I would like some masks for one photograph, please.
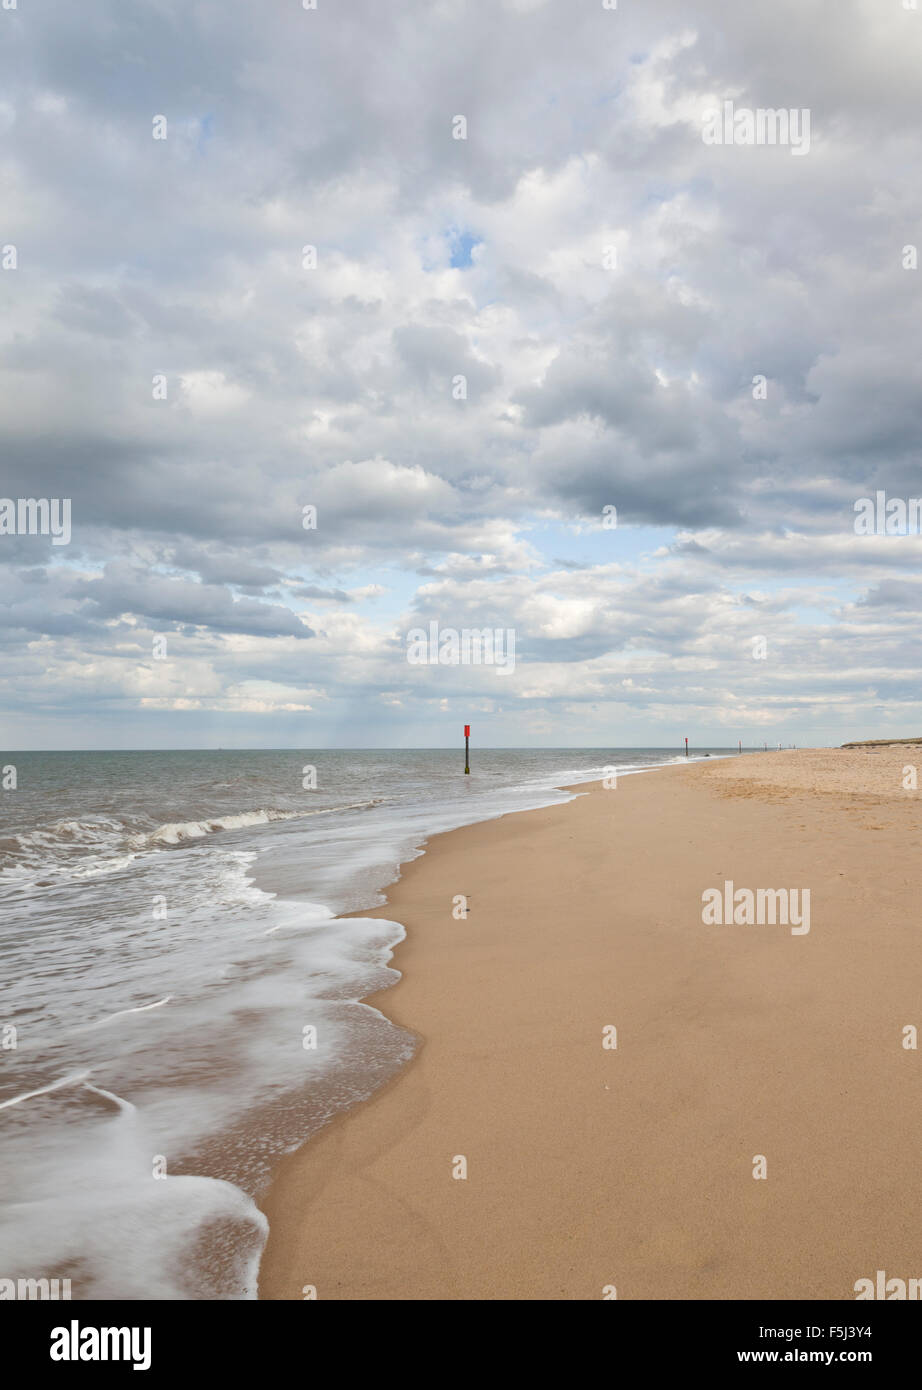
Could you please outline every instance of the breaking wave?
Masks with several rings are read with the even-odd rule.
[[[175,845],[191,839],[197,839],[222,830],[232,830],[279,821],[304,818],[316,815],[332,814],[348,810],[369,808],[380,803],[377,799],[335,807],[323,808],[313,811],[286,811],[267,808],[230,814],[203,820],[165,823],[149,835],[138,838],[139,843]]]
[[[151,830],[103,816],[90,820],[61,820],[27,831],[0,838],[0,882],[12,886],[39,873],[43,875],[65,875],[71,878],[90,878],[126,869],[139,854],[183,845],[214,834],[278,822],[373,808],[386,799],[379,797],[351,803],[312,810],[288,810],[266,807],[195,819],[166,822]]]

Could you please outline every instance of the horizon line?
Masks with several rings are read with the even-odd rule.
[[[51,748],[7,749],[7,753],[101,753],[194,752],[212,753],[219,752],[375,752],[458,751],[459,744],[437,745],[368,746],[340,745],[325,747],[312,747],[308,745],[291,745],[272,747],[234,746],[154,747],[125,748],[109,747],[79,748]],[[685,744],[657,744],[512,745],[477,744],[480,751],[598,751],[605,749],[617,751],[685,751]],[[689,752],[698,749],[732,749],[732,744],[704,743],[696,745],[689,743]],[[742,744],[743,749],[760,749],[760,744]],[[793,746],[782,742],[782,751]],[[768,743],[770,749],[779,741],[775,740]]]

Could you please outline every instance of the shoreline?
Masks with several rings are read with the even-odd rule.
[[[568,786],[574,800],[436,834],[388,887],[386,903],[361,915],[398,919],[407,933],[391,957],[401,979],[363,1001],[420,1039],[414,1056],[369,1099],[341,1114],[279,1164],[259,1203],[271,1226],[259,1273],[260,1298],[300,1298],[308,1285],[323,1299],[599,1298],[611,1284],[626,1298],[854,1298],[853,1283],[882,1267],[913,1275],[913,1244],[900,1225],[900,1209],[922,1194],[919,1179],[905,1175],[899,1201],[883,1200],[899,1149],[907,1169],[922,1126],[911,1119],[912,1053],[881,1041],[884,1017],[913,1022],[911,977],[921,955],[904,920],[881,953],[864,919],[833,929],[849,908],[843,870],[876,849],[872,825],[854,826],[867,792],[824,787],[814,769],[810,790],[796,784],[812,756],[803,752],[669,765],[605,791],[599,782]],[[813,888],[813,930],[796,940],[783,927],[701,926],[701,892],[719,876],[770,888],[790,881]],[[908,852],[920,819],[918,804],[874,791]],[[853,843],[840,859],[827,842],[830,817]],[[452,919],[452,898],[469,893],[470,916]],[[603,1049],[602,1028],[618,1026],[618,1049]],[[756,1155],[767,1156],[768,1180],[752,1179]],[[841,1224],[848,1224],[848,1253],[835,1249]],[[451,1176],[463,1154],[469,1175]],[[838,1135],[841,1150],[830,1156],[829,1135]],[[828,751],[815,758],[865,758]]]

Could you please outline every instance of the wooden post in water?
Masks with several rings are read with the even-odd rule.
[[[689,756],[688,743],[688,738],[686,735],[685,740],[685,756],[687,757]]]
[[[469,759],[469,744],[470,728],[469,724],[464,726],[465,746],[465,763],[464,774],[470,774]]]

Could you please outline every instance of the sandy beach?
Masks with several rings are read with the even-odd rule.
[[[917,1213],[922,1203],[919,1052],[904,1046],[906,1026],[922,1024],[922,935],[916,898],[922,810],[918,792],[903,787],[905,765],[922,766],[922,747],[763,753],[622,777],[613,790],[594,783],[570,803],[460,829],[434,839],[391,888],[379,915],[402,921],[408,931],[392,962],[403,976],[393,988],[366,1001],[422,1039],[416,1058],[372,1099],[340,1117],[281,1165],[263,1202],[271,1230],[260,1273],[260,1297],[300,1300],[307,1285],[322,1299],[601,1299],[614,1287],[619,1299],[855,1299],[855,1282],[881,1270],[904,1279],[922,1275]],[[735,889],[809,889],[809,931],[776,923],[703,922],[703,894]],[[467,917],[451,915],[457,894],[469,898]]]

